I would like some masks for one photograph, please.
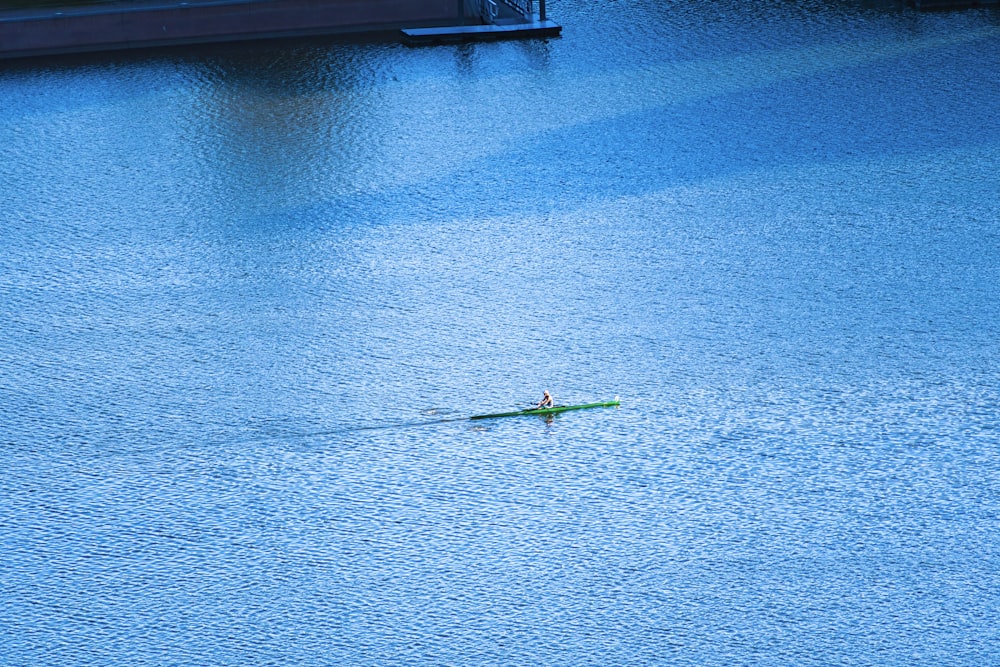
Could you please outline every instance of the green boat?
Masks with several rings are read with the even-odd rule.
[[[621,404],[619,399],[616,395],[615,400],[576,405],[562,405],[544,408],[532,408],[516,411],[472,416],[468,419],[474,420],[505,417],[537,415],[545,416],[567,411],[605,407],[617,407]]]

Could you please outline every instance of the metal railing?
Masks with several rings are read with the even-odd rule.
[[[480,5],[481,18],[488,23],[494,23],[499,13],[499,9],[495,0],[481,0]]]
[[[503,2],[525,18],[531,19],[533,15],[533,0],[502,0]]]

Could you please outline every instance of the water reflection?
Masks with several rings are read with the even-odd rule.
[[[329,196],[365,188],[370,178],[367,167],[377,161],[378,135],[370,130],[377,125],[378,96],[373,80],[376,71],[362,65],[352,47],[339,50],[294,52],[267,51],[207,63],[199,74],[200,85],[184,130],[190,147],[199,154],[200,172],[220,198],[231,198],[234,192],[255,191],[253,208],[243,211],[247,215],[259,215],[287,205],[302,205]]]

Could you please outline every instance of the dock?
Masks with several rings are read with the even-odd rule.
[[[493,24],[449,26],[422,28],[405,28],[401,30],[404,43],[411,46],[416,46],[458,42],[508,39],[545,38],[559,36],[562,27],[547,18],[545,21],[536,20],[504,24]]]
[[[559,36],[562,27],[547,18],[545,0],[464,0],[463,16],[471,17],[472,22],[426,27],[403,28],[401,32],[403,43],[413,46],[430,45],[444,43],[513,39],[546,38]]]

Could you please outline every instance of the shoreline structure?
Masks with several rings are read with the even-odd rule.
[[[188,2],[156,0],[121,0],[99,4],[23,9],[0,10],[0,59],[262,39],[348,34],[395,35],[409,43],[556,36],[561,28],[545,18],[544,0],[536,8],[531,0],[192,0]]]

